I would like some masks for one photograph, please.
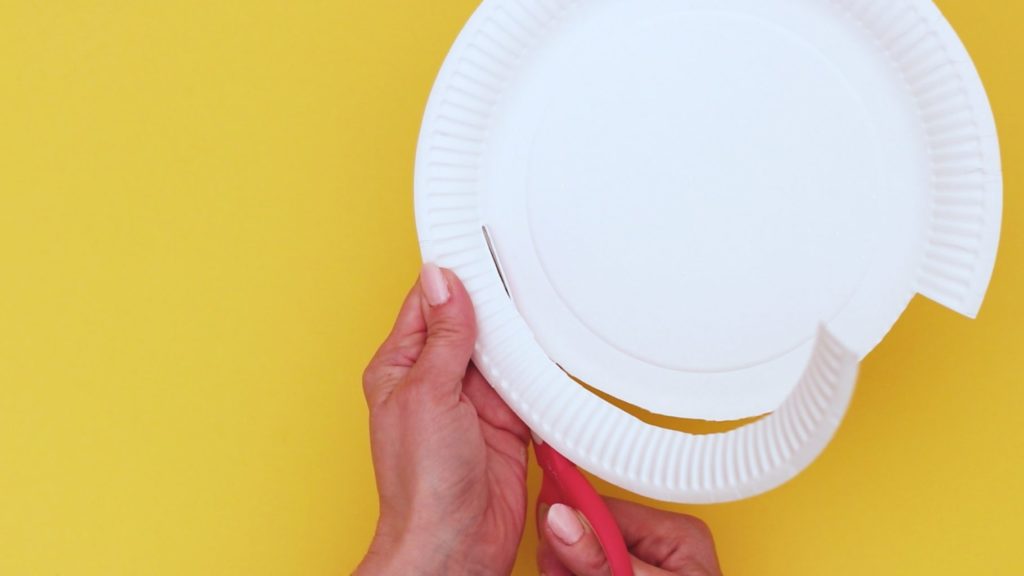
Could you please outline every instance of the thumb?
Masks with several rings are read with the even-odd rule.
[[[431,264],[426,264],[421,273],[421,308],[427,329],[426,341],[419,357],[409,373],[408,386],[423,388],[421,392],[437,398],[458,400],[462,385],[472,354],[476,338],[476,323],[473,305],[466,289],[454,273]]]
[[[554,555],[557,564],[578,576],[614,576],[596,534],[580,513],[562,504],[555,504],[548,510],[542,535],[544,543]],[[668,571],[642,561],[632,556],[632,571],[635,576],[711,576],[698,565],[690,564],[678,572]],[[551,558],[545,560],[550,563]]]
[[[543,537],[550,546],[555,556],[571,573],[581,576],[612,576],[605,554],[595,534],[578,512],[563,504],[554,504],[550,508],[544,521]]]

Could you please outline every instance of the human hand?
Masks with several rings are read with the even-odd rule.
[[[607,505],[617,522],[632,556],[632,563],[635,576],[721,576],[711,533],[705,524],[697,518],[649,508],[633,503],[606,498]],[[538,519],[540,542],[538,553],[539,571],[546,576],[609,576],[610,572],[605,556],[594,532],[581,514],[565,505],[557,504],[541,512]]]
[[[508,574],[512,569],[525,522],[527,449],[530,431],[504,403],[470,362],[476,336],[476,323],[472,304],[464,287],[453,273],[428,264],[405,300],[392,331],[364,372],[364,390],[370,413],[371,445],[380,502],[380,517],[370,550],[355,574],[367,576],[398,574],[447,575],[470,574]]]

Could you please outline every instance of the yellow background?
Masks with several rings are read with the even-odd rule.
[[[359,376],[418,269],[411,207],[412,166],[419,121],[434,75],[476,0],[49,2],[0,0],[0,575],[301,575],[346,573],[361,559],[377,511]],[[766,496],[737,504],[697,509],[717,534],[724,567],[732,575],[1024,574],[1024,436],[1020,425],[1023,394],[1024,207],[1019,198],[1024,158],[1024,3],[1014,0],[944,0],[940,3],[976,59],[990,92],[1002,137],[1007,191],[1003,247],[990,295],[979,321],[968,321],[920,299],[867,363],[847,420],[824,456],[796,481]],[[532,573],[533,535],[527,535],[516,574]]]

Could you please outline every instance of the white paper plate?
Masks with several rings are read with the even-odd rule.
[[[426,112],[416,163],[416,212],[423,257],[455,270],[467,284],[478,310],[481,334],[475,361],[497,390],[540,436],[589,471],[634,491],[670,501],[712,502],[752,495],[783,482],[811,462],[833,434],[848,401],[858,360],[879,343],[917,292],[968,316],[977,314],[991,275],[999,237],[1002,186],[997,136],[986,95],[968,54],[936,7],[928,0],[485,0],[463,31],[442,68]],[[698,437],[650,427],[598,398],[571,380],[562,369],[612,396],[659,414],[726,421],[776,412],[758,423],[726,434]],[[509,299],[482,231],[485,226],[508,288]]]

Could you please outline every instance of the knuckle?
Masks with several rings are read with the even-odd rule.
[[[606,560],[602,557],[589,556],[591,557],[585,562],[585,567],[588,573],[596,574],[600,574],[604,573],[606,566]]]
[[[364,370],[362,377],[363,394],[371,413],[390,397],[392,392],[395,388],[395,384],[401,376],[399,370],[385,363],[373,361]]]
[[[473,331],[463,324],[453,319],[446,319],[446,320],[438,322],[432,327],[431,336],[435,341],[452,344],[461,344],[474,339],[474,335]]]
[[[362,383],[364,394],[368,394],[374,387],[379,378],[379,369],[375,361],[371,361],[364,370],[362,374]]]
[[[685,530],[691,537],[704,541],[710,541],[712,538],[712,533],[710,528],[704,520],[696,517],[687,515],[681,517],[681,521]]]
[[[602,574],[607,567],[607,560],[599,544],[595,541],[588,542],[580,560],[583,568],[585,568],[587,573]]]
[[[422,343],[419,341],[403,341],[395,346],[393,352],[393,361],[395,365],[407,367],[414,365],[418,358],[422,349]]]

